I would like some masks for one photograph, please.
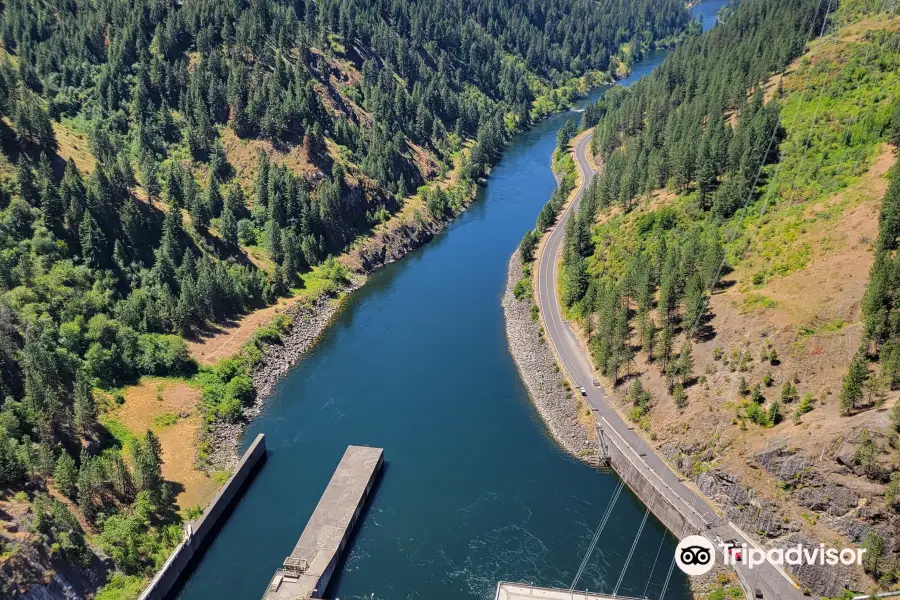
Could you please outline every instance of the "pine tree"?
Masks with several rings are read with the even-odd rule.
[[[854,357],[850,365],[849,370],[843,381],[843,385],[839,398],[839,403],[842,414],[846,416],[851,414],[858,406],[863,397],[864,384],[869,377],[869,373],[866,358],[863,352],[858,352]]]
[[[660,346],[660,357],[662,361],[662,369],[665,370],[668,366],[672,359],[673,348],[674,344],[674,332],[670,324],[666,323],[662,330]]]
[[[97,409],[90,381],[83,369],[79,369],[77,373],[74,388],[74,399],[73,403],[74,423],[76,427],[82,435],[89,435],[95,428],[97,424]]]
[[[81,511],[88,519],[92,519],[96,513],[96,509],[93,502],[94,496],[98,482],[97,472],[92,459],[86,449],[83,449],[81,453],[79,470],[77,482],[77,494],[76,499],[78,506]]]
[[[692,374],[694,366],[694,361],[692,353],[692,345],[690,339],[685,339],[682,345],[677,362],[677,371],[682,385],[686,385]]]
[[[685,298],[685,309],[682,323],[686,332],[691,333],[703,322],[706,312],[706,302],[705,291],[701,275],[695,272],[688,281]]]
[[[769,424],[774,425],[778,424],[782,419],[779,401],[775,400],[777,401],[773,401],[769,408],[767,416],[767,420]]]
[[[781,398],[782,402],[789,403],[796,399],[797,395],[797,391],[792,382],[787,381],[782,385]]]
[[[210,211],[205,198],[200,196],[195,196],[189,206],[189,210],[191,219],[191,224],[196,232],[203,233],[207,232],[210,222]]]
[[[683,384],[679,382],[674,385],[672,392],[673,398],[675,402],[677,408],[681,409],[686,406],[687,397],[684,388]]]
[[[221,140],[217,138],[214,143],[210,157],[210,177],[220,181],[225,181],[229,174],[230,169],[224,147]]]
[[[642,314],[640,322],[640,332],[642,349],[647,353],[648,361],[653,361],[655,358],[655,348],[657,336],[657,328],[654,319],[646,312]]]
[[[219,187],[219,181],[211,169],[207,181],[207,185],[205,197],[205,203],[212,219],[219,216],[223,207],[223,202]]]
[[[234,249],[238,247],[238,234],[237,221],[230,207],[226,206],[222,213],[219,224],[219,231],[221,239],[227,248]]]
[[[155,158],[150,152],[145,152],[140,161],[139,167],[141,182],[149,199],[154,200],[159,198],[162,190],[159,181],[158,171],[159,169]]]
[[[17,165],[17,180],[19,193],[22,198],[30,204],[34,206],[38,205],[40,197],[31,166],[28,163],[23,153],[19,158]]]
[[[65,449],[61,449],[61,452],[56,464],[53,477],[54,484],[57,490],[66,497],[72,498],[75,494],[77,489],[76,486],[78,478],[78,469],[74,460]]]
[[[765,400],[761,390],[761,385],[758,383],[756,383],[753,388],[751,392],[751,400],[756,403],[759,404],[763,403]]]
[[[154,499],[158,499],[162,491],[163,481],[161,471],[162,464],[161,455],[161,446],[159,440],[152,431],[148,430],[142,440],[131,445],[132,458],[135,469],[134,474],[135,485],[139,491],[148,491]]]
[[[79,226],[79,236],[82,259],[85,264],[92,267],[99,267],[103,250],[101,242],[102,235],[93,217],[90,212],[85,211]]]

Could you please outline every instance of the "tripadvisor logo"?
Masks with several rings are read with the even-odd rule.
[[[714,567],[717,550],[724,558],[723,564],[728,565],[742,564],[752,569],[768,562],[778,566],[790,565],[794,566],[803,564],[827,566],[844,565],[861,565],[865,549],[844,548],[839,550],[835,548],[826,548],[824,544],[814,547],[806,547],[800,544],[784,548],[763,549],[733,540],[723,540],[717,536],[715,544],[701,535],[691,535],[681,540],[675,551],[675,562],[685,574],[693,576],[706,574]]]
[[[675,551],[675,562],[682,571],[688,575],[694,576],[706,574],[714,567],[715,549],[711,541],[701,535],[691,535],[681,540]]]

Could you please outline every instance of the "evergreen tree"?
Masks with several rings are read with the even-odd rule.
[[[58,491],[65,496],[71,498],[75,495],[78,476],[78,469],[74,460],[63,448],[56,463],[53,478],[54,484]]]
[[[661,363],[662,369],[665,370],[672,360],[672,355],[674,344],[674,332],[670,324],[666,323],[662,329],[660,344],[660,349],[659,356],[662,362]]]
[[[79,369],[76,375],[74,387],[74,399],[73,406],[75,426],[82,435],[87,435],[94,430],[97,424],[97,409],[90,382],[84,370]]]
[[[775,400],[777,401],[773,401],[769,408],[767,416],[767,420],[769,424],[774,425],[778,424],[782,419],[779,401]]]
[[[679,409],[684,408],[687,402],[687,397],[682,383],[679,382],[674,385],[672,392],[673,398],[676,405]]]
[[[102,242],[102,233],[99,229],[96,222],[90,212],[85,211],[79,226],[79,236],[82,259],[85,264],[92,267],[99,267],[101,263],[101,258],[104,250]]]
[[[682,345],[677,361],[677,372],[680,378],[682,385],[685,385],[692,375],[694,365],[694,361],[692,351],[692,345],[690,339],[685,339]]]
[[[237,221],[230,207],[226,206],[223,210],[219,225],[219,230],[221,238],[226,247],[230,249],[235,249],[238,245],[238,232]]]
[[[210,171],[205,196],[205,204],[212,218],[218,217],[221,213],[223,206],[223,200],[219,188],[219,181],[211,169]]]
[[[851,362],[849,370],[843,381],[842,388],[839,398],[839,403],[842,414],[846,416],[851,414],[859,405],[863,397],[863,387],[866,381],[869,377],[869,372],[865,356],[862,352],[858,352]]]
[[[699,325],[703,322],[706,312],[707,305],[704,286],[702,276],[698,273],[694,273],[688,281],[685,298],[685,306],[684,315],[682,320],[684,329],[689,334],[693,333]]]

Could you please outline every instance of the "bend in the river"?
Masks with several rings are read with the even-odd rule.
[[[347,563],[329,591],[329,597],[451,600],[492,597],[497,580],[515,580],[568,588],[618,479],[614,473],[598,471],[564,454],[551,439],[532,406],[507,349],[500,298],[505,284],[507,261],[556,185],[548,166],[558,130],[565,119],[579,117],[570,113],[553,116],[512,141],[471,208],[430,244],[371,276],[319,343],[279,385],[247,432],[247,439],[265,431],[270,457],[184,587],[181,600],[243,600],[260,598],[272,574],[296,541],[348,443],[383,446],[387,463],[384,476],[352,545]],[[617,580],[645,509],[632,494],[622,494],[578,588],[609,592]],[[644,530],[619,592],[624,595],[659,597],[675,544],[654,519]],[[651,71],[665,55],[656,51],[637,64],[626,84]],[[689,598],[685,579],[676,571],[665,597],[669,600]],[[708,23],[726,0],[707,0],[693,9]]]

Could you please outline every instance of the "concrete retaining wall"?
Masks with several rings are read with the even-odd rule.
[[[679,500],[677,494],[660,479],[652,474],[652,470],[634,452],[606,420],[595,413],[596,422],[602,429],[602,439],[605,443],[610,465],[628,486],[661,522],[670,531],[678,537],[694,533],[702,533],[706,522],[699,513],[679,508],[683,503]]]
[[[173,590],[188,568],[195,556],[204,549],[209,537],[217,530],[222,517],[239,497],[245,483],[266,456],[265,435],[259,434],[242,457],[233,474],[213,499],[199,519],[188,524],[184,539],[173,551],[163,566],[140,596],[138,600],[164,600]]]

